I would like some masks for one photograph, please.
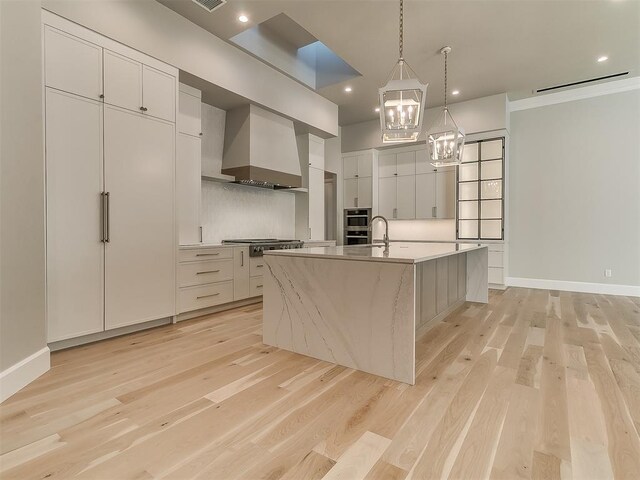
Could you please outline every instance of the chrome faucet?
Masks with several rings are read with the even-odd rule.
[[[383,241],[385,246],[385,250],[388,251],[389,249],[389,228],[388,221],[384,216],[378,215],[372,218],[369,224],[368,230],[371,232],[373,230],[373,226],[374,222],[376,219],[380,219],[384,221],[385,225],[385,233],[383,236]]]

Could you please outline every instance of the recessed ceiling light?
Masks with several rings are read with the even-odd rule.
[[[602,56],[598,57],[597,61],[601,63],[602,62],[604,62],[608,60],[608,56]]]
[[[377,107],[373,110],[377,113],[380,112],[380,107]]]
[[[352,87],[348,86],[346,87],[345,87],[344,91],[348,93],[351,92],[352,92]]]
[[[239,16],[238,19],[240,22],[244,23],[248,22],[249,18],[245,15],[243,14]]]
[[[458,90],[454,90],[450,93],[452,93],[452,95],[457,95],[461,92]]]

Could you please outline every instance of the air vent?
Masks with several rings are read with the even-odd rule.
[[[191,0],[209,12],[211,12],[225,4],[227,0]]]
[[[535,93],[542,93],[574,86],[611,79],[627,75],[630,73],[628,71],[615,74],[594,78],[565,84],[561,85],[544,88],[536,90],[535,89]]]

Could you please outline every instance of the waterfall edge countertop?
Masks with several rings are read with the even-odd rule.
[[[486,248],[488,245],[464,243],[430,243],[396,242],[391,241],[389,252],[385,252],[384,245],[380,244],[355,246],[315,247],[287,250],[277,250],[264,252],[264,256],[288,256],[348,260],[414,264],[461,253]]]

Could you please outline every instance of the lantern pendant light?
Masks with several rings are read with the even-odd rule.
[[[403,58],[403,0],[400,0],[399,45],[399,60],[390,75],[385,86],[379,89],[380,113],[379,111],[383,143],[415,142],[421,132],[425,105],[427,84],[421,84],[415,73]]]
[[[447,63],[448,55],[451,51],[451,47],[446,46],[441,49],[440,53],[444,55],[445,68],[444,71],[445,99],[444,108],[438,120],[429,130],[427,134],[428,138],[429,162],[435,167],[442,167],[459,165],[461,163],[465,140],[464,131],[458,127],[449,112],[447,101]]]

